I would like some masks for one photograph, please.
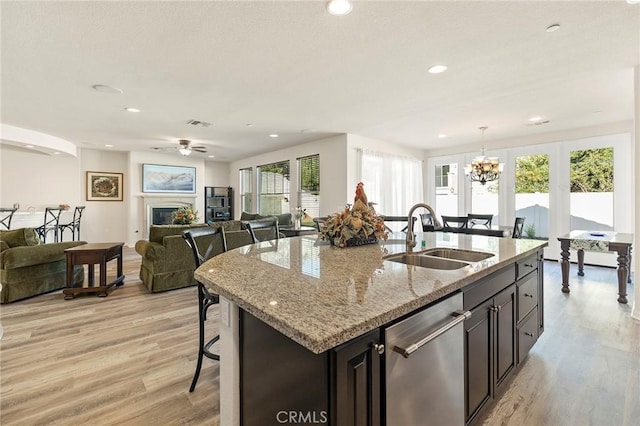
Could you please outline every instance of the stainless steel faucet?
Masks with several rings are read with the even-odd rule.
[[[414,246],[416,246],[415,235],[413,231],[413,222],[412,218],[414,213],[416,209],[421,207],[426,209],[430,212],[434,226],[434,229],[441,229],[442,227],[436,216],[435,212],[432,207],[424,203],[418,203],[411,207],[409,211],[407,220],[406,247],[406,252],[411,252]]]

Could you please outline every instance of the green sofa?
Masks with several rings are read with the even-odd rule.
[[[228,250],[253,243],[251,237],[241,221],[233,220],[231,221],[215,222],[210,225],[204,224],[178,225],[151,225],[149,232],[149,240],[140,240],[135,243],[135,251],[143,257],[140,270],[140,278],[150,292],[158,292],[186,287],[196,284],[193,275],[195,268],[195,262],[191,251],[182,237],[183,231],[190,228],[207,226],[224,227]],[[257,230],[258,239],[269,239],[275,236],[266,234],[271,230]],[[221,244],[216,244],[212,255],[216,255],[222,252]],[[266,232],[261,237],[260,232]]]
[[[62,242],[45,244],[41,242],[33,228],[21,228],[13,230],[0,230],[0,281],[2,285],[2,291],[0,295],[0,303],[4,304],[56,290],[66,287],[67,282],[65,249],[85,244],[85,241]],[[81,284],[84,280],[84,268],[80,265],[74,267],[73,278],[74,284]]]

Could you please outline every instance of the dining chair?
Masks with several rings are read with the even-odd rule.
[[[483,226],[490,230],[492,224],[493,214],[468,214],[468,228],[472,228],[477,225],[478,226]]]
[[[201,369],[203,357],[220,361],[220,356],[211,351],[211,346],[217,342],[220,337],[218,333],[205,342],[205,323],[207,319],[207,312],[210,307],[219,303],[219,295],[210,292],[204,284],[196,279],[198,290],[199,345],[198,348],[198,357],[196,369],[189,391],[194,392]],[[182,235],[193,254],[196,268],[211,257],[218,239],[221,243],[223,252],[227,252],[227,247],[225,235],[223,227],[200,227],[183,231]]]
[[[329,218],[326,216],[324,217],[316,217],[312,219],[315,224],[318,231],[319,233],[321,230],[322,224]]]
[[[49,208],[45,208],[44,222],[42,226],[35,228],[38,235],[43,243],[47,243],[47,234],[52,231],[54,235],[54,242],[58,242],[59,238],[58,232],[59,226],[59,220],[62,209],[60,208]]]
[[[4,226],[7,230],[11,230],[11,223],[13,215],[16,211],[18,209],[10,208],[0,208],[0,225]]]
[[[468,216],[441,216],[443,223],[443,231],[448,232],[464,232],[468,227]]]
[[[385,223],[385,228],[390,232],[394,232],[390,227],[386,225],[387,222],[401,222],[405,223],[405,226],[399,231],[401,232],[405,232],[409,229],[408,228],[407,216],[393,216],[381,215],[379,216],[383,219]],[[414,216],[413,218],[412,216],[412,222],[413,228],[411,229],[415,229],[415,221],[418,219]]]
[[[250,221],[245,222],[245,226],[251,235],[253,240],[254,244],[263,241],[271,240],[280,238],[280,231],[277,217],[262,219]],[[257,238],[256,231],[261,231],[257,233],[261,236],[261,240]]]
[[[524,223],[526,218],[524,217],[516,217],[515,219],[513,232],[512,234],[512,238],[514,238],[518,239],[522,238]]]
[[[419,215],[421,220],[423,232],[432,231],[434,231],[434,227],[435,225],[431,213],[422,213],[420,214]]]
[[[60,224],[58,228],[59,230],[59,237],[60,241],[63,241],[63,235],[65,230],[70,230],[72,233],[72,241],[80,241],[80,225],[81,219],[85,206],[76,206],[74,210],[73,220],[71,222],[64,224]]]

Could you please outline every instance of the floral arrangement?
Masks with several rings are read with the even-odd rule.
[[[332,244],[338,247],[346,247],[376,242],[380,239],[387,240],[387,233],[385,229],[384,222],[382,218],[376,215],[375,210],[368,205],[367,198],[363,188],[364,184],[361,182],[357,184],[355,200],[352,207],[347,206],[344,211],[333,214],[326,219],[321,226],[320,233],[320,238],[328,241]]]
[[[172,218],[173,224],[190,224],[193,222],[198,220],[198,215],[197,217],[198,212],[191,209],[187,207],[180,207],[172,213]]]

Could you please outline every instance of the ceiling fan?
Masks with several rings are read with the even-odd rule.
[[[202,153],[206,153],[207,151],[206,147],[202,146],[191,146],[191,140],[181,139],[178,141],[180,146],[177,148],[180,153],[184,156],[186,156],[190,155],[192,151],[194,151]]]
[[[176,149],[180,152],[181,155],[186,156],[190,155],[192,151],[203,153],[207,153],[207,148],[204,146],[191,146],[191,140],[183,139],[178,140],[179,145],[171,148],[163,147],[151,147],[152,150],[157,151],[164,151]]]

